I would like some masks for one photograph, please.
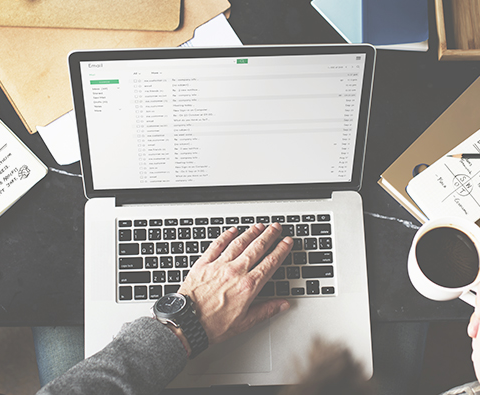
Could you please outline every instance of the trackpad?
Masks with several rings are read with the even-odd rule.
[[[187,365],[187,372],[192,375],[217,374],[250,373],[268,372],[272,370],[271,363],[271,350],[270,325],[268,321],[254,327],[242,334],[230,339],[225,342],[211,346],[207,351],[201,354]]]

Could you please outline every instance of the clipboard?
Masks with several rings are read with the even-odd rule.
[[[457,145],[470,136],[480,128],[480,113],[477,106],[480,101],[480,76],[419,136],[403,154],[384,171],[377,183],[382,187],[418,220],[423,224],[427,220],[426,216],[406,192],[407,185],[414,176],[414,169],[421,164],[431,165]]]

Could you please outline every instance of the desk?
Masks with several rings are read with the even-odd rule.
[[[480,62],[437,62],[436,57],[437,45],[433,15],[431,15],[430,50],[425,53],[378,50],[364,182],[361,193],[364,201],[366,238],[372,321],[465,320],[471,313],[471,308],[460,301],[432,302],[419,295],[410,284],[406,270],[407,253],[415,231],[397,220],[419,223],[376,183],[380,175],[457,97],[480,75]],[[38,135],[29,136],[5,97],[0,96],[0,118],[52,169],[46,177],[0,218],[0,326],[64,325],[83,325],[83,209],[85,201],[78,164],[59,168]],[[230,23],[244,44],[281,44],[343,42],[340,37],[311,6],[309,0],[231,0],[232,8]]]

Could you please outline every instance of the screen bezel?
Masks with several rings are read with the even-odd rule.
[[[126,201],[176,202],[281,199],[291,198],[295,199],[325,197],[335,190],[361,190],[370,107],[376,51],[373,46],[366,44],[354,45],[350,44],[328,45],[261,46],[206,48],[133,49],[80,51],[75,51],[69,54],[68,60],[73,98],[81,155],[81,164],[86,198],[105,197],[114,197]],[[81,75],[80,62],[93,62],[115,60],[175,59],[227,57],[279,56],[292,55],[314,55],[317,54],[366,54],[355,149],[351,182],[268,185],[219,186],[117,189],[95,189],[93,180]]]

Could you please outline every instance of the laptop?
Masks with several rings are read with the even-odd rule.
[[[237,226],[241,233],[257,222],[281,223],[284,233],[295,240],[292,252],[258,296],[288,298],[292,308],[234,338],[210,348],[188,364],[185,370],[169,385],[173,388],[202,387],[221,385],[274,385],[298,383],[299,362],[305,363],[315,337],[347,346],[371,376],[372,356],[362,203],[360,195],[376,51],[369,45],[302,45],[298,46],[271,46],[73,51],[68,58],[80,147],[84,189],[88,200],[85,207],[85,352],[87,357],[104,348],[120,330],[122,324],[148,314],[156,298],[176,290],[210,242],[228,227]]]

